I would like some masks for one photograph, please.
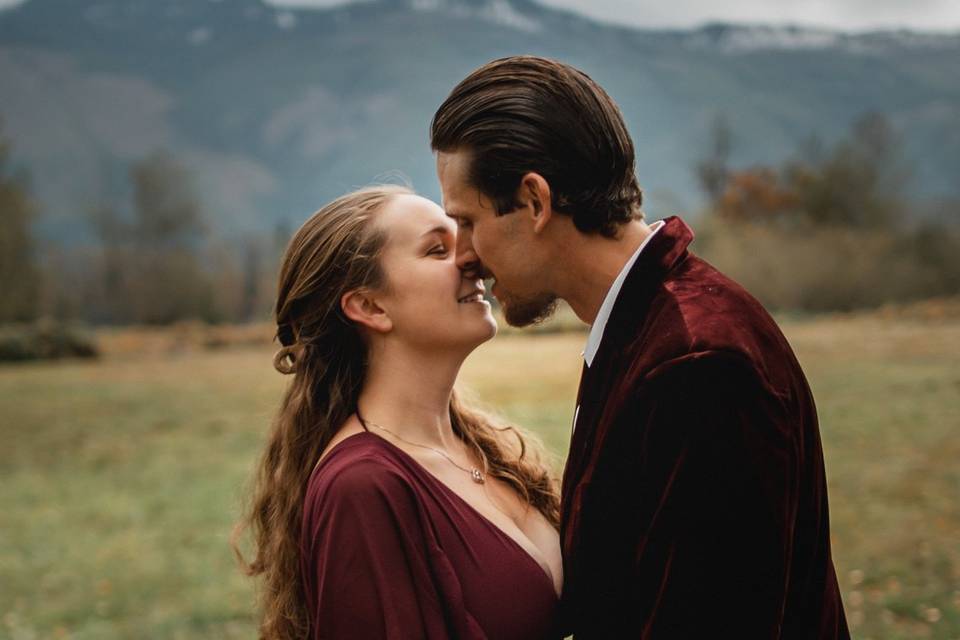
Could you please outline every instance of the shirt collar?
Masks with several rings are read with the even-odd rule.
[[[665,225],[663,220],[653,223],[650,227],[651,231],[623,267],[608,291],[599,310],[594,322],[591,327],[583,354],[587,367],[591,366],[601,343],[607,322],[620,291],[627,276],[643,249],[660,229]]]

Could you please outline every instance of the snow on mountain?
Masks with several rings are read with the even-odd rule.
[[[444,12],[459,18],[478,18],[485,21],[517,30],[533,33],[541,31],[542,25],[537,19],[528,13],[520,10],[508,0],[409,0],[410,9],[420,12]]]
[[[955,34],[922,33],[906,31],[882,31],[854,34],[820,28],[793,26],[723,24],[712,24],[692,32],[685,32],[684,42],[689,48],[716,50],[731,54],[770,50],[790,51],[840,49],[853,54],[880,53],[891,47],[910,48],[958,48],[960,38]]]

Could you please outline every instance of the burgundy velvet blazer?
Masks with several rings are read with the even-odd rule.
[[[741,287],[687,250],[694,234],[682,220],[672,216],[641,252],[618,295],[592,366],[584,368],[579,388],[577,417],[563,480],[561,532],[566,579],[561,609],[566,630],[580,640],[595,638],[641,638],[650,640],[696,638],[781,639],[850,638],[831,555],[825,470],[814,399],[795,355],[770,315]]]

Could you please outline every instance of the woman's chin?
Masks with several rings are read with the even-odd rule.
[[[489,340],[496,336],[498,330],[498,326],[497,322],[495,318],[492,314],[488,312],[487,317],[489,332],[488,336],[485,340]]]
[[[478,321],[475,334],[476,338],[475,346],[478,346],[494,338],[498,331],[498,323],[492,314],[488,309],[481,321]]]

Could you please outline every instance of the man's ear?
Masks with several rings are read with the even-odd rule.
[[[529,172],[522,177],[518,191],[518,200],[522,207],[530,208],[528,212],[533,220],[533,229],[535,233],[541,233],[552,217],[552,203],[549,183],[539,173]]]
[[[346,317],[364,327],[378,333],[388,333],[392,328],[392,321],[386,311],[376,301],[369,290],[357,289],[343,294],[340,301],[341,308]]]

